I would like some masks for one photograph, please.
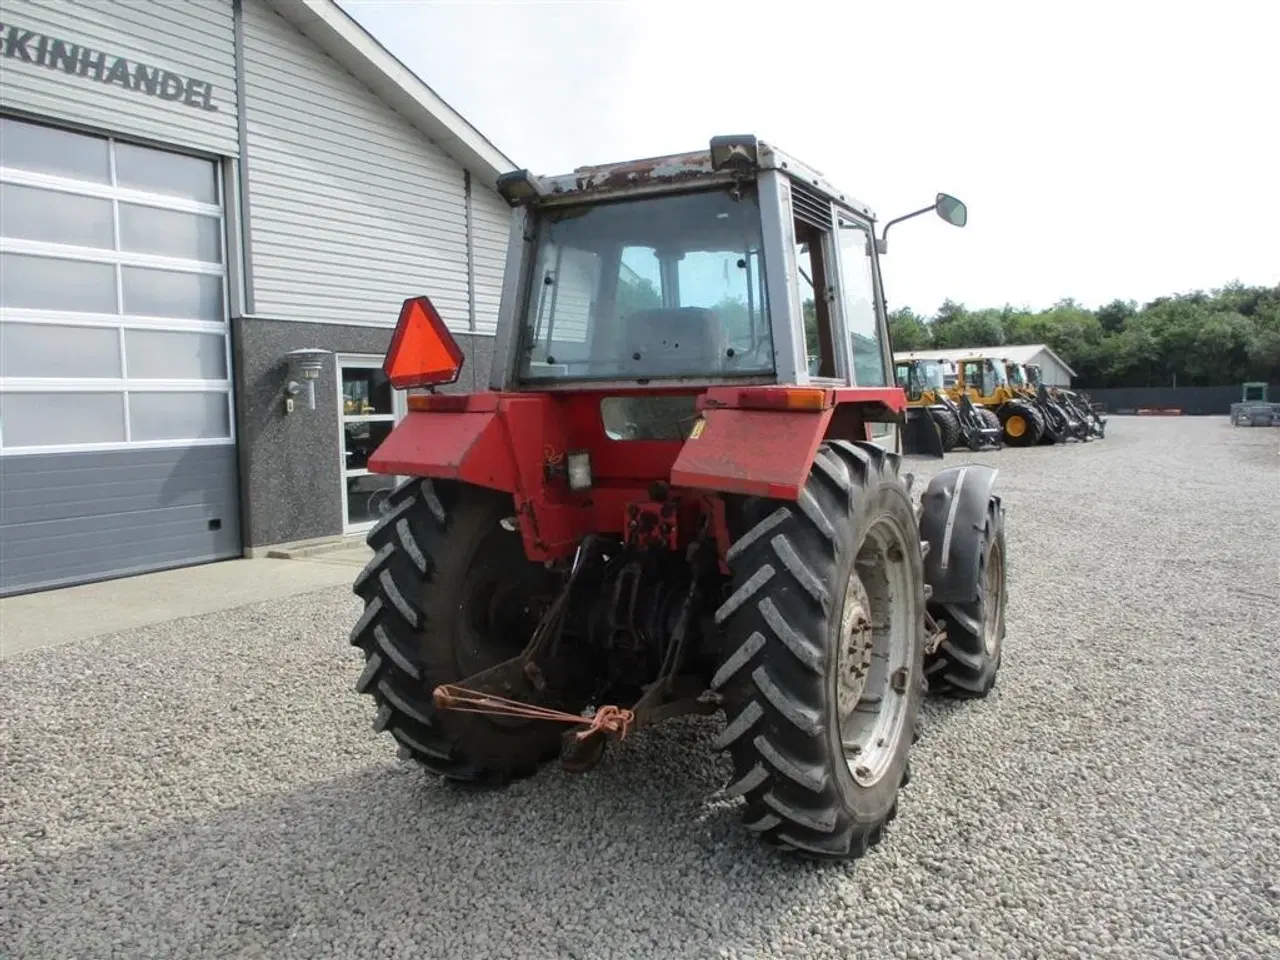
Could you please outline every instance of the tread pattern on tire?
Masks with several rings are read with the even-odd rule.
[[[349,642],[364,652],[365,665],[355,684],[355,691],[372,697],[377,706],[373,729],[388,733],[398,742],[400,759],[413,760],[432,773],[454,780],[495,785],[534,773],[545,757],[535,758],[506,770],[465,758],[440,722],[431,694],[432,684],[422,657],[422,632],[435,614],[430,588],[436,571],[436,556],[446,556],[445,538],[455,519],[444,503],[457,500],[430,479],[413,478],[401,484],[391,494],[387,511],[365,537],[375,554],[354,581],[352,590],[366,603],[362,614],[350,633]]]
[[[977,407],[978,414],[985,422],[987,426],[1000,430],[1000,436],[996,438],[1001,441],[1003,434],[1003,430],[1001,422],[995,412],[985,407]]]
[[[828,617],[837,616],[842,588],[833,585],[841,545],[835,527],[850,521],[863,492],[884,481],[897,479],[899,460],[875,444],[835,440],[821,445],[799,502],[778,504],[752,497],[744,502],[744,529],[728,552],[736,587],[715,613],[730,646],[710,685],[726,698],[726,725],[715,746],[729,753],[734,770],[726,795],[745,797],[744,826],[769,844],[819,858],[854,858],[879,841],[883,827],[896,815],[896,801],[881,822],[859,826],[844,811],[828,770],[823,737],[827,651],[824,641]]]
[[[937,425],[941,436],[943,451],[949,451],[955,448],[960,439],[961,433],[961,426],[958,418],[950,409],[938,409],[930,411]]]
[[[1008,446],[1032,446],[1037,443],[1044,430],[1044,420],[1039,410],[1027,401],[1021,400],[1012,400],[1001,406],[999,413],[999,421],[1004,441]],[[1020,437],[1011,437],[1004,430],[1005,425],[1010,418],[1016,415],[1021,416],[1027,423],[1026,432]]]
[[[982,629],[985,612],[985,605],[981,596],[977,601],[965,604],[929,604],[931,616],[947,620],[947,637],[934,653],[926,658],[924,671],[930,694],[968,699],[985,697],[994,686],[1002,659],[1004,632],[1004,617],[1000,621],[1000,634],[994,657],[987,655],[983,644]],[[988,505],[983,533],[979,567],[979,583],[985,574],[989,543],[998,540],[1003,550],[1006,578],[1008,569],[1008,553],[1005,547],[1003,510],[998,499],[994,498]]]

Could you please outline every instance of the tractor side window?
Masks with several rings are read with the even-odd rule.
[[[854,383],[859,386],[887,386],[883,336],[878,318],[872,260],[872,245],[868,226],[842,216],[838,220],[845,323],[852,342]]]
[[[833,344],[825,260],[823,256],[823,230],[799,219],[794,219],[794,227],[796,242],[795,253],[797,276],[803,315],[806,351],[810,376],[837,377]]]
[[[961,375],[966,389],[971,389],[984,395],[988,392],[984,389],[983,376],[983,366],[980,362],[968,361],[961,366]]]

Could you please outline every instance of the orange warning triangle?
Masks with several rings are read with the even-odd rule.
[[[460,372],[464,359],[461,349],[430,300],[424,296],[405,300],[383,365],[385,373],[395,388],[400,389],[454,383]]]

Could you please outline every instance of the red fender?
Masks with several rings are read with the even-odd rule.
[[[832,415],[832,408],[815,411],[778,411],[727,409],[704,409],[702,424],[684,445],[671,471],[671,485],[796,501],[805,482]]]
[[[368,467],[372,473],[459,480],[508,492],[515,492],[517,485],[516,463],[504,425],[495,406],[486,410],[409,412],[397,425],[369,458]]]
[[[827,438],[862,439],[868,437],[863,417],[895,419],[905,407],[905,394],[899,387],[841,388],[794,388],[773,386],[744,388],[722,387],[708,389],[702,404],[702,421],[683,447],[671,470],[671,485],[796,501],[805,483],[820,444]],[[804,409],[788,409],[789,396],[809,406]]]

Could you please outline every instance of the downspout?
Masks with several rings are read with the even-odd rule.
[[[468,329],[473,334],[477,331],[477,322],[475,278],[475,259],[472,179],[470,171],[464,171],[464,187],[465,235],[467,270],[468,308]]]
[[[233,0],[233,35],[235,70],[235,86],[237,102],[238,150],[237,166],[239,183],[238,196],[238,213],[240,240],[241,261],[238,265],[243,279],[243,313],[252,316],[256,314],[256,305],[253,276],[252,233],[250,202],[250,174],[249,167],[246,94],[246,70],[244,46],[243,0]]]
[[[249,173],[243,0],[232,0],[234,80],[237,105],[236,212],[239,240],[236,266],[242,292],[240,307],[242,318],[238,320],[228,311],[228,332],[231,344],[231,368],[228,372],[233,384],[233,416],[236,422],[236,480],[240,517],[240,545],[242,554],[247,555],[247,548],[259,545],[254,520],[254,503],[249,489],[252,472],[251,443],[244,404],[249,385],[243,375],[244,363],[243,315],[255,315],[251,221],[249,191]]]

